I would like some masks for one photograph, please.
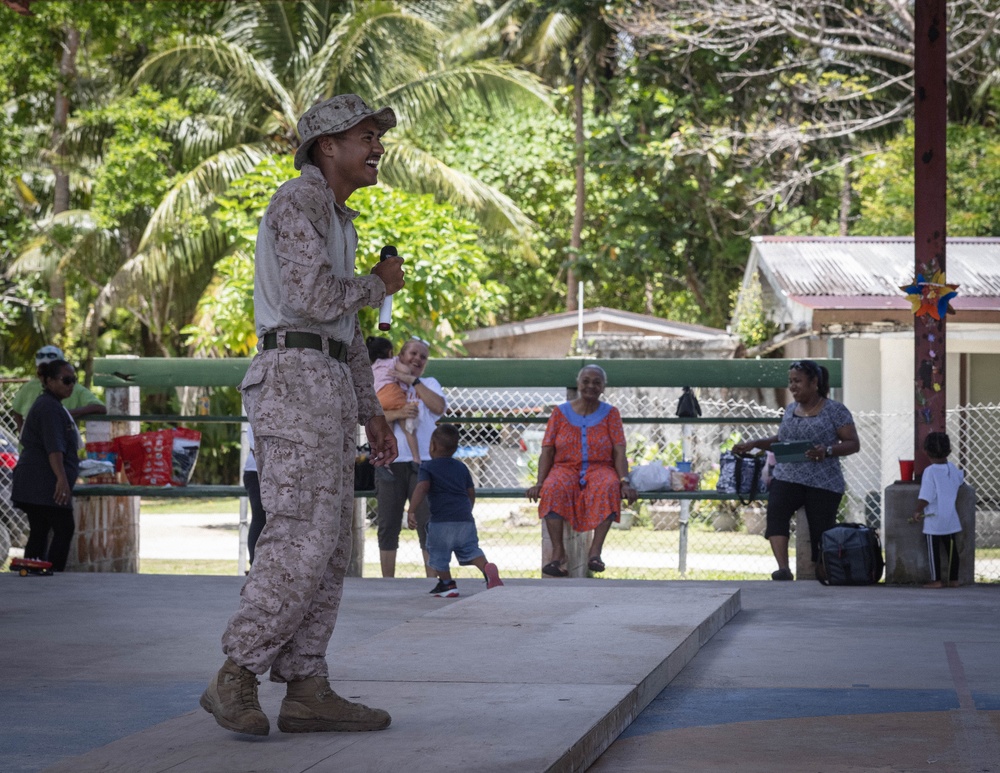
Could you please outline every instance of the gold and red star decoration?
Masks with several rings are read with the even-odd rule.
[[[947,284],[944,271],[939,271],[926,278],[923,273],[918,273],[915,281],[911,285],[899,286],[907,295],[910,302],[915,316],[929,315],[936,320],[940,320],[944,314],[955,314],[954,309],[950,306],[949,301],[956,296],[959,285]]]

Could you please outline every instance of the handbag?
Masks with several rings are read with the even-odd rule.
[[[766,493],[767,487],[762,475],[766,462],[765,456],[744,457],[738,456],[730,452],[724,452],[720,457],[720,471],[716,489],[723,493],[737,494],[741,504],[748,505],[762,494]]]

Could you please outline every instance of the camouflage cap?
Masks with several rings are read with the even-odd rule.
[[[376,111],[371,109],[359,96],[352,94],[342,94],[316,104],[304,113],[297,125],[301,143],[295,154],[294,167],[299,170],[308,161],[310,149],[315,141],[322,136],[344,132],[369,117],[374,118],[381,132],[385,132],[396,125],[397,121],[393,110],[387,107]]]

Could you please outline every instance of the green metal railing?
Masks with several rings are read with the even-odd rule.
[[[582,365],[595,363],[604,368],[613,387],[713,387],[778,388],[786,386],[789,366],[795,361],[788,359],[723,360],[697,360],[649,359],[645,360],[535,359],[467,359],[435,359],[428,363],[425,373],[448,387],[574,387],[577,374]],[[251,360],[247,358],[203,359],[157,358],[98,358],[94,364],[94,385],[106,387],[137,386],[150,391],[164,391],[178,386],[233,387],[240,383]],[[816,360],[829,370],[831,387],[842,386],[842,364],[840,360]]]

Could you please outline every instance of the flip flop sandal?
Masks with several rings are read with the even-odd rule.
[[[588,569],[593,572],[598,573],[605,571],[605,565],[603,561],[598,556],[594,556],[589,559],[588,564]]]
[[[568,577],[568,571],[562,569],[559,561],[553,561],[543,566],[541,571],[545,575],[553,577]]]

